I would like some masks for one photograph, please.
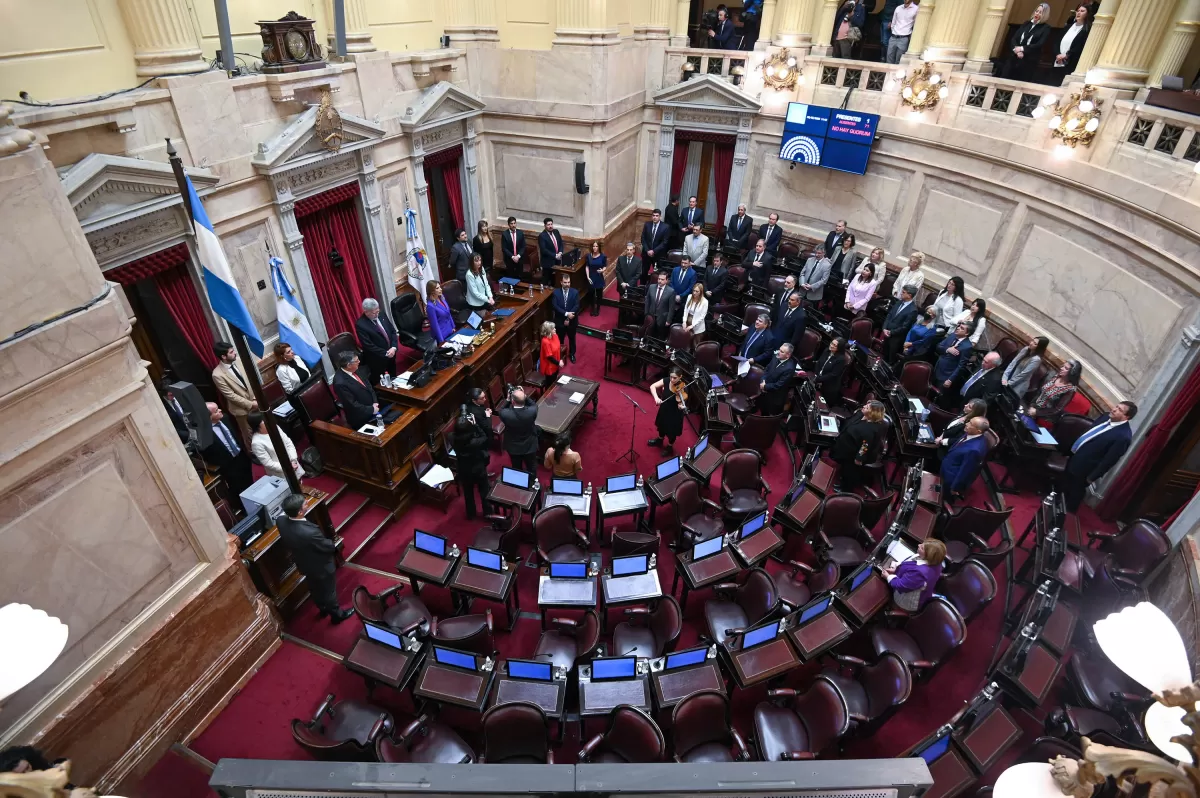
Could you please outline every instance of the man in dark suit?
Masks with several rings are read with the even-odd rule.
[[[918,309],[914,300],[915,287],[907,285],[902,288],[900,299],[893,301],[882,326],[883,346],[883,355],[885,360],[890,363],[895,361],[901,350],[908,331],[916,321]]]
[[[462,228],[455,231],[455,242],[451,248],[449,256],[449,267],[454,270],[455,278],[465,287],[466,275],[470,268],[474,253],[468,240],[467,232]]]
[[[651,334],[654,338],[666,339],[674,307],[674,293],[668,284],[668,275],[666,271],[659,271],[656,284],[647,288],[644,301],[644,315],[653,319],[653,326]]]
[[[705,218],[705,213],[703,208],[698,205],[697,197],[691,196],[688,200],[688,208],[684,209],[681,215],[682,222],[684,227],[689,230],[697,225],[703,229]]]
[[[223,413],[216,403],[207,403],[214,439],[201,453],[205,462],[217,468],[229,489],[231,499],[237,503],[239,495],[253,484],[253,478],[250,459],[246,450],[240,445],[228,426],[223,421]]]
[[[791,294],[796,292],[796,277],[789,273],[785,278],[783,288],[772,297],[771,304],[771,309],[772,315],[775,320],[779,319],[789,306],[788,300]]]
[[[641,237],[642,253],[642,260],[648,273],[655,271],[660,258],[665,257],[671,232],[670,226],[663,221],[661,212],[657,208],[653,211],[651,221],[644,223]]]
[[[568,339],[570,344],[569,358],[572,363],[576,362],[576,338],[578,326],[578,315],[580,308],[580,301],[579,292],[571,286],[571,275],[563,273],[561,277],[560,288],[555,290],[552,299],[552,305],[555,317],[555,326],[560,339],[560,343],[564,348]]]
[[[371,381],[378,385],[384,373],[392,374],[395,370],[395,360],[398,344],[397,333],[392,323],[383,312],[377,300],[369,298],[362,301],[362,315],[356,320],[355,329],[359,343],[362,349],[362,357],[367,367]]]
[[[964,323],[959,323],[951,335],[947,335],[937,347],[939,356],[933,367],[933,378],[934,386],[944,393],[951,390],[955,382],[965,371],[971,349],[968,326]]]
[[[756,319],[754,325],[747,333],[735,356],[730,356],[725,359],[725,366],[736,375],[741,360],[749,360],[758,365],[764,365],[771,360],[773,338],[770,332],[771,321],[768,314],[762,313]]]
[[[628,242],[622,255],[618,257],[616,265],[616,276],[619,292],[623,295],[629,288],[641,285],[643,276],[642,261],[635,253],[635,248],[633,242]]]
[[[724,256],[718,253],[714,255],[704,277],[705,295],[709,303],[709,315],[716,313],[715,306],[723,302],[728,275],[728,270]]]
[[[989,422],[984,417],[976,417],[967,423],[964,435],[949,448],[942,462],[940,475],[942,482],[943,497],[948,497],[953,494],[962,494],[972,483],[979,474],[988,451],[988,445],[985,434],[989,429]]]
[[[1077,511],[1085,496],[1089,485],[1102,478],[1128,450],[1132,441],[1132,433],[1129,423],[1138,413],[1137,405],[1129,400],[1119,403],[1110,413],[1095,420],[1092,427],[1073,443],[1064,476],[1063,489],[1066,509],[1073,513]]]
[[[187,420],[187,416],[180,403],[164,380],[161,392],[163,402],[173,426],[181,442],[186,444],[190,436],[190,430]]]
[[[524,257],[526,244],[523,232],[517,229],[517,221],[515,217],[509,216],[507,222],[508,228],[501,237],[502,258],[506,268],[507,276],[520,279],[522,272],[525,268],[525,262]]]
[[[806,312],[802,306],[800,294],[795,291],[788,295],[787,306],[782,312],[775,315],[775,320],[772,325],[774,333],[774,339],[777,345],[786,342],[796,346],[803,334],[806,324]]]
[[[739,204],[736,214],[731,216],[725,232],[724,243],[729,246],[744,250],[748,248],[748,238],[753,228],[753,218],[747,215],[745,204]]]
[[[489,437],[489,447],[494,436],[491,418],[493,413],[487,405],[487,395],[484,389],[476,387],[469,392],[469,401],[466,406],[474,418],[477,426],[487,432]]]
[[[773,256],[777,254],[779,246],[782,241],[782,229],[778,224],[778,214],[771,213],[768,218],[768,222],[760,227],[759,234],[759,240],[764,242],[766,252]]]
[[[780,344],[776,352],[764,370],[761,386],[761,394],[758,400],[758,407],[763,415],[774,415],[782,413],[795,376],[795,363],[792,359],[793,345],[787,341]]]
[[[536,404],[528,401],[523,388],[518,385],[510,395],[509,406],[502,408],[498,414],[505,425],[504,446],[510,457],[512,468],[525,471],[536,476],[538,465],[538,450],[539,444],[536,423],[538,408]]]
[[[554,228],[554,220],[548,216],[544,221],[544,230],[538,235],[540,262],[543,273],[543,279],[552,284],[553,267],[561,265],[564,252],[564,245],[561,233]]]
[[[742,264],[746,271],[747,279],[750,283],[765,288],[768,282],[774,260],[773,255],[767,251],[765,239],[761,238],[756,243],[754,250],[747,253]]]
[[[825,257],[832,258],[835,251],[840,248],[847,231],[847,224],[845,220],[839,220],[836,224],[834,230],[830,231],[825,239],[824,246]]]
[[[997,352],[993,351],[987,353],[982,360],[981,367],[965,381],[959,391],[962,400],[982,399],[990,404],[1002,390],[1002,379],[1004,370],[1001,355]]]
[[[284,498],[280,506],[284,513],[276,519],[280,540],[292,556],[297,568],[305,577],[310,594],[319,611],[319,618],[330,617],[331,623],[338,624],[355,614],[352,609],[339,607],[336,592],[336,546],[317,525],[303,518],[304,496],[293,493]]]
[[[716,49],[736,49],[733,23],[728,17],[728,11],[723,6],[718,8],[718,21],[715,29],[709,29],[708,35],[711,39],[711,48]]]
[[[347,426],[355,431],[379,415],[387,423],[394,420],[399,415],[386,407],[381,406],[375,393],[369,382],[360,375],[360,361],[358,355],[350,350],[338,353],[339,369],[334,378],[333,385],[335,394],[346,418]]]
[[[671,196],[662,221],[667,225],[669,232],[667,243],[663,249],[681,247],[684,235],[682,227],[681,211],[678,196]]]

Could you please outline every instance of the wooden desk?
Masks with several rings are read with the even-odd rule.
[[[767,526],[744,540],[735,542],[731,547],[745,568],[753,568],[783,546],[784,542],[771,527]]]
[[[1021,729],[1005,709],[997,703],[984,718],[977,720],[969,731],[957,730],[952,733],[952,737],[978,772],[983,773],[1003,755],[1022,735]]]
[[[506,675],[507,662],[503,661],[497,664],[497,673],[490,703],[491,707],[515,703],[531,703],[541,708],[548,718],[557,721],[559,729],[559,741],[565,736],[565,701],[569,684],[567,679],[544,682],[532,680],[510,678]]]
[[[781,504],[776,506],[772,513],[772,523],[778,523],[787,530],[796,534],[805,535],[809,532],[808,525],[817,520],[818,514],[821,504],[821,496],[817,493],[806,488],[795,499],[790,506],[785,507]]]
[[[590,676],[590,665],[582,665],[579,670],[579,698],[581,722],[588,717],[607,715],[615,706],[628,705],[647,711],[651,710],[651,701],[648,675],[643,674],[631,679],[592,682]]]
[[[1070,645],[1078,619],[1076,612],[1063,601],[1058,601],[1043,627],[1040,639],[1050,650],[1061,656],[1065,654]]]
[[[929,472],[922,472],[921,477],[921,487],[917,497],[917,501],[929,507],[935,511],[941,507],[943,498],[941,482],[940,476]]]
[[[380,683],[399,691],[403,691],[417,670],[425,655],[424,648],[414,652],[398,650],[362,635],[355,642],[351,650],[343,659],[343,663],[346,668],[363,676],[367,684],[369,696],[376,685]]]
[[[546,629],[546,609],[564,609],[579,610],[594,609],[597,603],[598,577],[591,577],[584,579],[551,579],[545,569],[539,577],[538,598],[542,629]]]
[[[635,529],[640,528],[644,522],[644,517],[648,504],[644,488],[638,488],[634,490],[617,492],[612,494],[600,491],[597,495],[597,535],[600,545],[605,545],[604,534],[605,521],[611,518],[631,514],[635,516],[634,523]]]
[[[420,592],[420,583],[424,581],[445,588],[460,558],[448,557],[442,558],[417,549],[414,544],[410,543],[396,566],[398,572],[409,577],[413,594],[419,596]]]
[[[724,678],[715,659],[710,659],[699,665],[668,671],[651,671],[650,682],[655,702],[660,711],[670,710],[680,701],[692,693],[701,690],[713,690],[725,694]]]
[[[502,506],[520,508],[525,514],[530,514],[537,503],[539,492],[534,490],[526,490],[514,487],[497,480],[492,487],[488,495],[488,501]]]
[[[657,569],[651,569],[645,574],[615,578],[610,574],[603,574],[600,581],[602,602],[601,611],[601,634],[607,634],[609,609],[650,602],[662,597],[662,590]]]
[[[928,766],[934,785],[924,794],[923,798],[955,798],[965,792],[976,781],[976,776],[965,758],[952,743],[945,753]]]
[[[242,562],[258,590],[268,596],[284,618],[290,617],[308,595],[304,576],[296,567],[291,553],[280,540],[277,526],[273,526],[239,552]],[[341,554],[342,538],[334,535],[328,512],[328,493],[310,487],[305,489],[304,516],[318,525],[334,542]]]
[[[310,439],[320,452],[327,471],[397,515],[407,508],[417,491],[417,481],[411,462],[412,455],[427,439],[422,437],[418,411],[409,407],[377,437],[361,434],[346,427],[322,421],[313,421],[309,428]]]
[[[586,405],[591,403],[593,419],[598,416],[598,401],[599,383],[594,381],[571,376],[569,383],[563,384],[557,379],[546,391],[538,401],[538,415],[536,425],[542,436],[554,438],[570,431],[584,411]],[[577,404],[571,402],[570,397],[575,393],[583,393],[583,399]]]
[[[674,491],[679,484],[690,477],[687,471],[681,467],[677,472],[662,480],[650,480],[645,483],[650,501],[650,525],[654,528],[656,510],[657,506],[672,501]]]
[[[834,467],[822,459],[816,462],[814,466],[812,475],[808,482],[809,487],[816,491],[823,496],[829,494],[835,475],[835,471]]]
[[[860,625],[867,623],[872,617],[886,606],[891,598],[891,588],[879,573],[872,567],[872,573],[857,589],[847,595],[838,597],[839,603],[849,612],[851,619]]]
[[[1050,691],[1061,672],[1062,664],[1060,659],[1047,647],[1037,640],[1028,650],[1021,671],[1017,673],[1010,672],[1004,667],[997,668],[994,677],[1017,702],[1031,709],[1041,706],[1046,702]]]
[[[852,631],[844,619],[833,609],[802,625],[787,629],[787,635],[793,644],[802,662],[811,662],[851,636]]]
[[[937,511],[931,509],[926,505],[918,503],[914,508],[910,521],[904,531],[906,535],[918,544],[924,541],[931,536],[937,521]]]
[[[787,635],[781,635],[772,641],[747,650],[729,650],[723,647],[718,647],[719,656],[726,657],[730,671],[737,685],[742,688],[750,687],[775,678],[800,665],[801,661],[789,642]]]
[[[604,379],[630,385],[637,384],[639,369],[640,348],[635,341],[614,337],[605,341],[605,356]],[[623,366],[627,366],[628,376],[623,376],[619,370]],[[613,359],[619,359],[619,363],[614,366]]]
[[[471,671],[437,664],[431,655],[426,661],[415,683],[413,691],[415,696],[440,703],[454,705],[481,712],[485,706],[495,677],[495,671]]]
[[[677,552],[675,574],[672,585],[673,594],[682,574],[683,580],[683,587],[680,599],[681,609],[685,611],[690,590],[703,588],[720,582],[739,573],[741,568],[727,546],[719,553],[694,562],[691,559],[691,550]]]
[[[451,592],[484,599],[503,604],[505,608],[509,632],[514,626],[520,611],[518,591],[514,589],[517,579],[517,566],[509,566],[505,571],[497,572],[467,564],[466,557],[460,557],[460,563],[447,585]]]
[[[715,444],[710,439],[710,444],[699,457],[691,460],[683,459],[683,468],[696,478],[702,489],[708,489],[712,476],[725,460],[725,453],[716,448]]]

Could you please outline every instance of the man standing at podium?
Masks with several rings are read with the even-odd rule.
[[[293,493],[284,498],[280,506],[284,514],[277,518],[277,526],[281,540],[292,555],[298,569],[305,577],[310,594],[319,611],[319,619],[329,615],[332,624],[338,624],[354,614],[353,609],[339,607],[336,592],[336,546],[317,525],[303,518],[304,496]]]

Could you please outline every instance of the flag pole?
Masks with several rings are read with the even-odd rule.
[[[236,326],[229,324],[233,341],[243,367],[243,371],[257,403],[259,411],[263,413],[265,422],[271,442],[290,490],[294,493],[303,494],[303,490],[284,445],[261,384],[256,364],[252,358],[243,333]],[[172,144],[170,138],[167,138],[167,153],[189,220],[194,223],[182,161]],[[244,445],[248,447],[251,441],[245,441]]]

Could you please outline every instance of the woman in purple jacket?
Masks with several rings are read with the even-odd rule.
[[[452,313],[446,301],[442,295],[442,290],[439,282],[435,280],[428,280],[426,287],[426,311],[430,326],[430,330],[437,343],[441,344],[456,332]]]
[[[933,595],[942,572],[946,549],[945,544],[937,540],[927,540],[917,547],[917,560],[906,560],[894,566],[883,570],[885,578],[893,589],[893,601],[896,602],[896,594],[920,591],[915,610],[922,609]],[[914,612],[913,608],[897,604],[903,608]]]

